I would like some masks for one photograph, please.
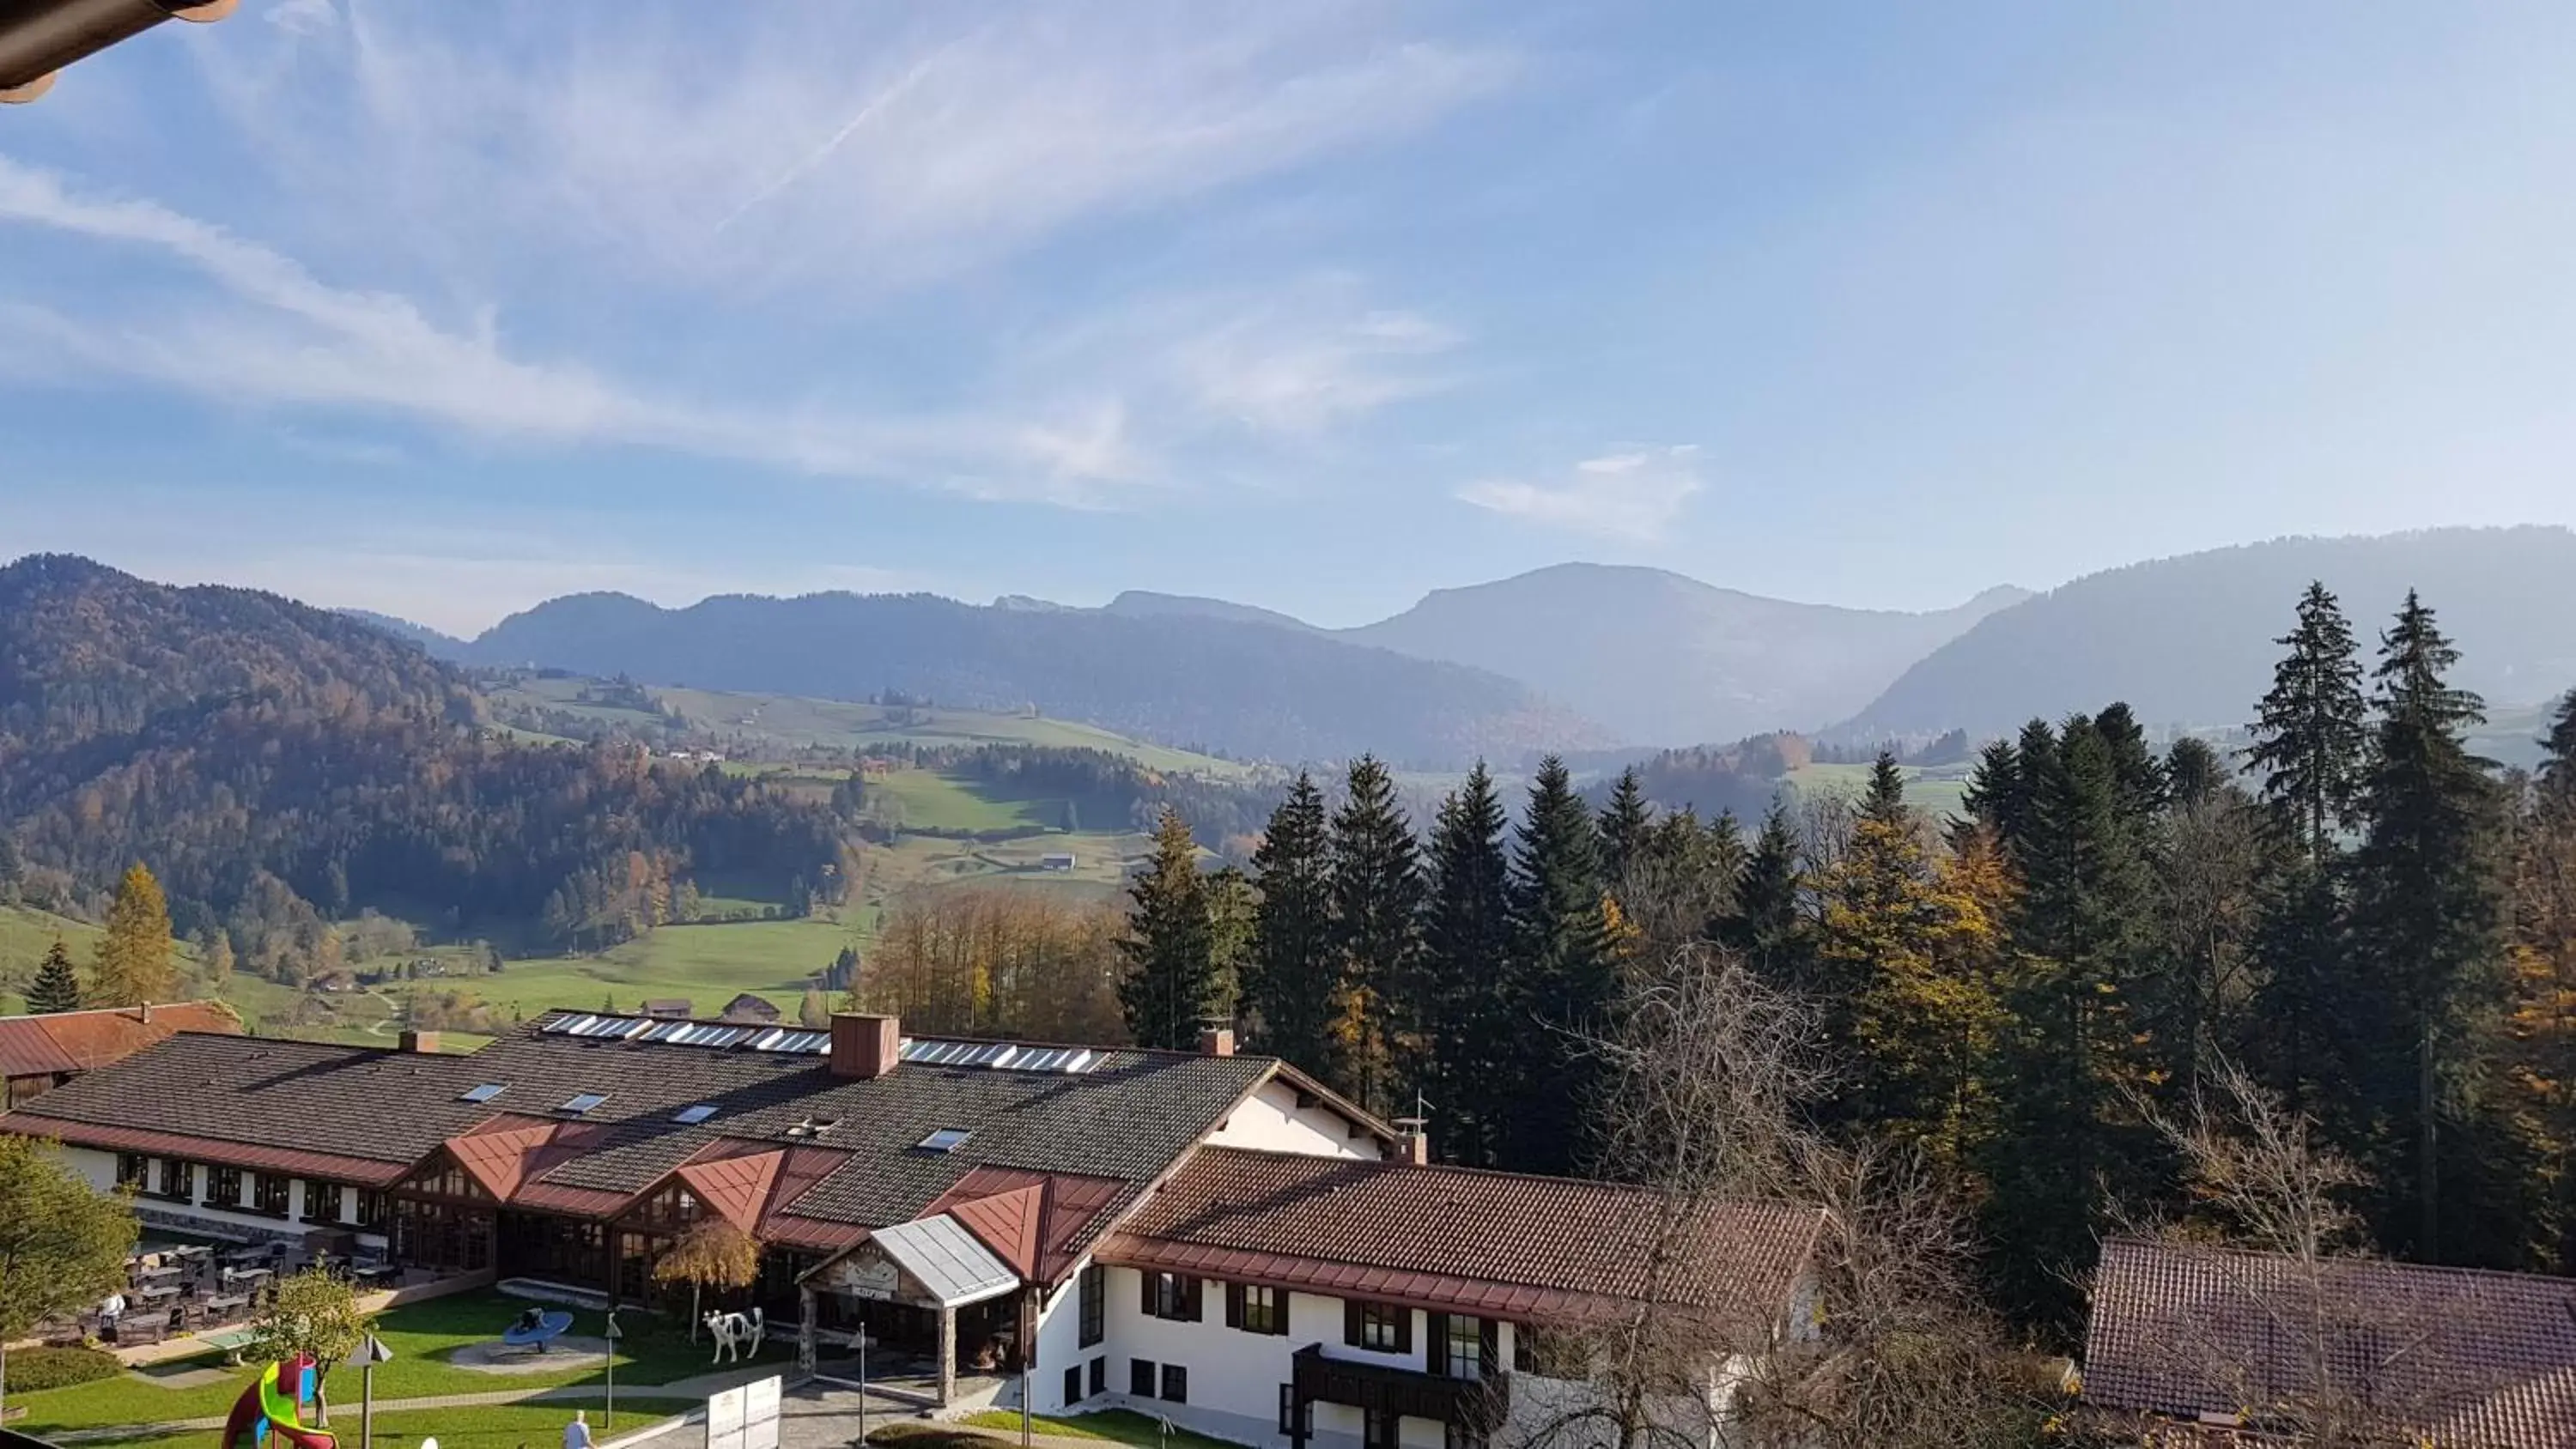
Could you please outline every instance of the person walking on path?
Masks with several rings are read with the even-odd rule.
[[[586,1422],[586,1411],[577,1410],[571,1422],[567,1425],[563,1435],[563,1449],[594,1449],[591,1431]]]

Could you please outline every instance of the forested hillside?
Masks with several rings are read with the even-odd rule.
[[[2537,705],[2576,676],[2576,531],[2527,526],[2513,529],[2449,529],[2376,537],[2286,539],[2147,562],[2086,576],[1985,619],[1917,663],[1838,733],[1862,740],[1934,734],[1962,726],[1981,739],[2119,696],[2150,726],[2235,724],[2268,675],[2279,600],[2320,579],[2361,619],[2386,619],[2410,587],[2441,603],[2446,628],[2463,649],[2460,682],[2500,705]]]
[[[1007,711],[1026,707],[1170,744],[1280,760],[1339,758],[1373,747],[1408,762],[1436,763],[1606,742],[1599,728],[1500,676],[1261,624],[1179,615],[1128,617],[1100,611],[972,606],[929,595],[824,594],[784,599],[729,595],[672,611],[620,594],[560,598],[505,620],[472,644],[468,657],[486,665],[539,664],[657,684],[859,700],[891,690],[953,706]]]
[[[461,674],[367,625],[252,590],[157,586],[76,558],[32,557],[0,570],[0,807],[19,894],[37,905],[91,915],[131,862],[145,859],[164,884],[178,931],[205,939],[221,931],[247,966],[292,981],[322,964],[324,923],[372,905],[448,930],[524,931],[549,918],[565,939],[604,944],[660,923],[701,874],[751,882],[793,908],[840,889],[843,830],[826,806],[798,802],[757,780],[651,761],[635,744],[528,745],[483,724],[481,701]]]

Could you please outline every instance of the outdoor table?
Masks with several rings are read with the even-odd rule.
[[[131,1275],[135,1281],[145,1283],[179,1277],[183,1271],[178,1265],[163,1265],[138,1269]]]
[[[253,1284],[272,1276],[271,1270],[264,1268],[227,1269],[223,1276],[229,1284]]]
[[[208,1313],[222,1316],[228,1316],[238,1310],[246,1309],[251,1301],[247,1296],[230,1296],[209,1298],[204,1305]]]
[[[156,1285],[138,1289],[138,1298],[146,1303],[163,1302],[178,1296],[180,1290],[174,1285]]]

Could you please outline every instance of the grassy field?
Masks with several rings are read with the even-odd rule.
[[[576,1410],[586,1410],[596,1438],[606,1441],[604,1400],[595,1395],[577,1399],[432,1410],[378,1412],[374,1418],[372,1441],[389,1449],[407,1449],[431,1438],[444,1449],[545,1449],[559,1443],[565,1425]],[[623,1435],[700,1407],[701,1400],[632,1397],[621,1391],[616,1404],[616,1432]],[[218,1449],[221,1431],[208,1430],[85,1441],[85,1449],[117,1449],[129,1445],[149,1445],[156,1449]],[[358,1410],[351,1404],[335,1404],[333,1430],[352,1447],[357,1443]]]
[[[1963,799],[1966,784],[1974,769],[1973,762],[1929,767],[1903,766],[1907,803],[1938,820],[1964,812]],[[1811,764],[1793,772],[1787,779],[1794,789],[1857,796],[1865,790],[1874,766],[1867,764]]]
[[[487,1291],[396,1307],[377,1318],[375,1330],[395,1357],[375,1371],[375,1392],[378,1400],[598,1383],[604,1367],[598,1356],[570,1356],[560,1371],[499,1375],[451,1365],[446,1356],[457,1348],[493,1339],[526,1304]],[[256,1370],[227,1370],[224,1382],[171,1388],[133,1370],[93,1383],[10,1396],[29,1413],[11,1427],[40,1436],[64,1430],[159,1423],[224,1415]],[[624,1334],[617,1363],[620,1382],[639,1390],[704,1372],[709,1364],[705,1347],[687,1342],[684,1324],[631,1310],[619,1319]],[[361,1390],[356,1370],[334,1367],[326,1384],[327,1395],[344,1413],[354,1409]],[[156,1370],[221,1368],[220,1354],[155,1366]],[[578,1312],[572,1333],[596,1337],[602,1328],[598,1314]],[[551,1409],[557,1434],[571,1405]]]
[[[431,981],[415,984],[427,990],[452,985],[507,1011],[529,1016],[549,1007],[597,1008],[610,998],[629,1010],[646,997],[689,997],[701,1013],[712,1015],[737,993],[750,991],[771,1001],[793,1016],[809,978],[829,967],[842,948],[862,940],[861,923],[821,918],[668,926],[600,954],[510,961],[503,972],[454,982]]]
[[[1098,749],[1126,756],[1153,769],[1233,778],[1248,772],[1248,767],[1202,754],[1144,742],[1093,726],[1030,714],[1008,714],[946,708],[894,708],[859,702],[654,686],[646,691],[668,714],[675,714],[691,729],[715,736],[780,747],[866,750],[871,746],[898,743],[927,747],[1015,744]],[[642,711],[577,700],[595,680],[527,677],[492,691],[495,700],[531,702],[606,724],[659,728],[664,720]]]
[[[910,830],[1003,831],[1026,827],[1057,828],[1066,816],[1062,800],[1016,800],[1001,798],[979,784],[924,770],[899,770],[867,782],[872,805],[879,798],[889,801],[897,812],[889,822]]]

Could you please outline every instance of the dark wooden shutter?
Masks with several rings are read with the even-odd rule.
[[[1182,1321],[1199,1323],[1203,1318],[1203,1280],[1193,1277],[1186,1277],[1180,1280]]]
[[[1157,1316],[1157,1285],[1160,1275],[1152,1270],[1140,1271],[1141,1298],[1140,1307],[1142,1313],[1149,1317]]]
[[[1481,1377],[1490,1381],[1499,1371],[1499,1324],[1495,1319],[1481,1319],[1479,1323]]]
[[[1414,1315],[1409,1308],[1396,1307],[1389,1310],[1393,1313],[1397,1332],[1395,1351],[1399,1353],[1409,1353],[1413,1346],[1411,1338]]]
[[[1428,1341],[1426,1357],[1426,1371],[1436,1377],[1446,1376],[1448,1369],[1447,1347],[1448,1315],[1440,1313],[1427,1314],[1426,1324]]]
[[[1278,1336],[1286,1336],[1290,1333],[1289,1321],[1290,1305],[1293,1295],[1289,1290],[1282,1288],[1273,1288],[1268,1290],[1271,1296],[1271,1332]]]
[[[1357,1299],[1345,1299],[1344,1303],[1345,1309],[1345,1340],[1347,1345],[1357,1347],[1363,1343],[1363,1304]]]
[[[1229,1282],[1225,1284],[1225,1321],[1228,1328],[1241,1329],[1244,1323],[1245,1293],[1244,1284]]]

